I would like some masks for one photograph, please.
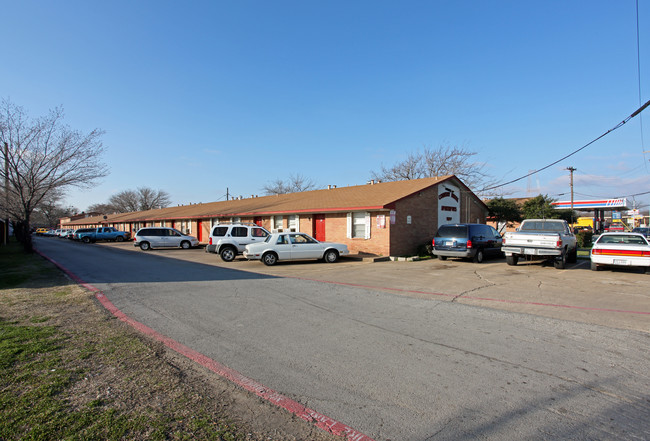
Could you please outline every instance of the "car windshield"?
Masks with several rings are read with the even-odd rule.
[[[556,233],[565,231],[563,222],[561,222],[531,221],[533,222],[527,221],[521,225],[520,231],[552,232]]]
[[[454,238],[463,237],[467,237],[467,226],[455,225],[444,225],[439,228],[437,234],[436,232],[436,237]]]

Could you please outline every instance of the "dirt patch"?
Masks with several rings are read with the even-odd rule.
[[[144,337],[106,312],[89,292],[69,280],[47,263],[20,287],[0,289],[0,318],[4,321],[26,326],[54,326],[63,337],[63,345],[58,368],[74,372],[73,379],[61,395],[71,411],[93,407],[103,407],[136,419],[155,415],[159,421],[161,414],[166,425],[164,429],[167,439],[192,439],[198,416],[214,425],[215,429],[226,427],[235,435],[220,439],[265,440],[307,440],[326,441],[343,439],[327,433],[246,391],[158,343]],[[130,439],[148,439],[150,434],[142,432],[128,434]]]

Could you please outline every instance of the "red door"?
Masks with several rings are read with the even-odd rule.
[[[203,233],[202,221],[198,219],[197,223],[197,237],[200,243],[201,241],[202,243]]]
[[[322,242],[326,240],[325,237],[325,214],[318,214],[314,216],[313,231],[313,237],[317,240]]]
[[[263,221],[262,217],[255,217],[254,220],[254,222],[257,226],[262,227]]]

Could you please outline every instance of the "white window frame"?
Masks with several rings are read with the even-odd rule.
[[[363,214],[365,226],[364,236],[363,239],[367,240],[371,238],[371,231],[370,212],[354,212],[354,214]],[[353,222],[353,212],[347,212],[347,238],[362,238],[360,237],[354,236],[353,231],[354,233]]]
[[[192,224],[191,220],[181,220],[181,230],[180,228],[181,233],[189,235],[193,234],[192,233]]]
[[[300,230],[299,215],[295,214],[293,215],[289,215],[288,218],[288,229],[291,231],[299,232]]]
[[[275,216],[271,216],[271,229],[274,230],[279,229],[283,229],[284,219],[282,215],[279,215]],[[278,226],[276,223],[276,218],[280,219],[279,220],[280,225]]]

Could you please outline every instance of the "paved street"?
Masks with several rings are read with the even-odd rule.
[[[120,310],[138,321],[302,403],[379,440],[544,439],[650,439],[650,380],[648,373],[650,275],[633,272],[591,272],[580,267],[564,271],[529,265],[508,267],[501,261],[478,265],[449,261],[322,264],[309,262],[266,268],[258,262],[221,263],[218,257],[199,250],[160,250],[144,254],[129,244],[87,245],[39,237],[34,242],[39,250],[103,292]]]

